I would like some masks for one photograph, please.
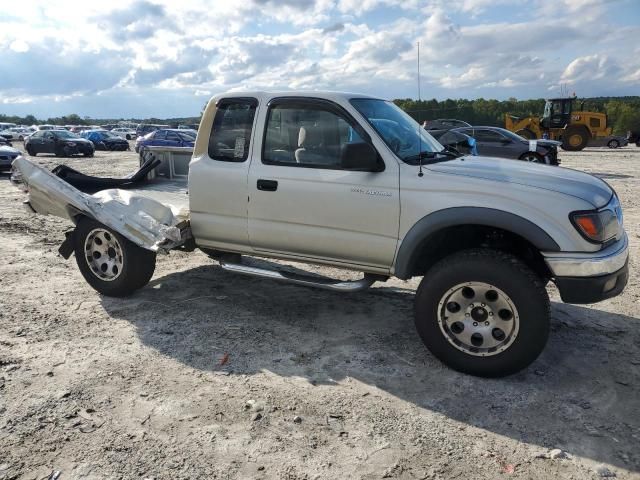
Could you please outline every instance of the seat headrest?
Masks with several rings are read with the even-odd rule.
[[[321,132],[319,128],[313,127],[300,127],[298,138],[298,147],[302,148],[303,147],[317,146],[321,143],[322,139]]]

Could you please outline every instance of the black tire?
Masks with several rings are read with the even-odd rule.
[[[37,156],[37,152],[35,152],[31,146],[27,146],[26,149],[28,155],[33,157]]]
[[[126,137],[125,137],[127,141],[131,140],[131,136],[130,134],[126,134]]]
[[[419,335],[428,349],[447,366],[464,373],[486,377],[500,377],[515,373],[531,364],[543,350],[548,338],[550,319],[550,308],[549,299],[542,280],[528,267],[516,257],[508,253],[487,249],[472,249],[453,254],[442,260],[430,269],[421,282],[415,297],[415,322]],[[513,304],[517,314],[513,317],[519,329],[505,349],[497,353],[481,356],[460,350],[445,333],[445,327],[441,327],[438,307],[451,289],[467,282],[479,282],[501,290]],[[442,311],[443,318],[449,306],[448,302]]]
[[[620,147],[620,142],[614,138],[607,143],[608,148],[616,149]]]
[[[546,163],[542,155],[541,155],[536,152],[526,152],[520,156],[519,159],[525,161],[535,163],[547,164]]]
[[[92,219],[85,217],[78,222],[74,234],[74,250],[77,264],[84,278],[95,290],[104,295],[114,297],[122,297],[127,296],[146,285],[152,277],[155,269],[156,253],[139,247],[112,229]],[[122,254],[121,259],[122,267],[117,277],[111,280],[105,280],[101,278],[94,272],[89,264],[89,260],[85,252],[85,241],[97,229],[108,232],[118,243]]]
[[[86,157],[93,157],[94,155],[94,151],[87,151],[89,152],[85,152],[82,154]]]
[[[516,134],[521,136],[528,140],[532,140],[537,138],[536,134],[531,130],[527,128],[525,128],[519,130],[515,132]]]
[[[562,148],[567,151],[581,151],[587,146],[590,134],[586,127],[569,125],[563,134],[562,139]]]

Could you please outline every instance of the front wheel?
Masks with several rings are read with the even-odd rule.
[[[473,249],[456,253],[442,260],[428,271],[417,290],[415,301],[415,321],[418,332],[427,348],[446,365],[461,372],[485,377],[500,377],[515,373],[531,364],[543,350],[548,338],[550,315],[549,299],[542,280],[514,255],[487,249]]]
[[[535,152],[526,152],[526,153],[520,156],[520,160],[523,160],[528,162],[539,163],[546,163],[543,157],[539,154]]]
[[[156,253],[139,247],[118,233],[106,226],[94,220],[85,217],[78,222],[74,235],[74,250],[77,264],[84,278],[96,291],[107,296],[118,297],[128,296],[148,283],[154,273],[156,258]]]
[[[619,148],[620,144],[621,143],[617,140],[613,139],[614,140],[609,141],[607,145],[610,148],[614,149]]]

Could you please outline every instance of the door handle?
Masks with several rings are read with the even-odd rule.
[[[278,182],[274,180],[270,180],[258,179],[257,182],[257,189],[261,191],[276,191],[278,186]]]

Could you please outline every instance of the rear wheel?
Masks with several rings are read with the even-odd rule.
[[[415,301],[415,321],[418,332],[428,349],[445,364],[459,371],[477,376],[498,377],[514,373],[530,365],[539,355],[547,342],[550,318],[548,297],[542,280],[515,256],[502,252],[486,249],[474,249],[456,253],[442,260],[428,271],[417,290]]]
[[[612,140],[610,140],[607,145],[608,147],[614,149],[619,148],[620,144],[618,140],[614,139]]]
[[[563,134],[562,139],[562,149],[569,151],[579,151],[585,148],[587,145],[590,135],[587,129],[583,127],[577,126],[569,126]]]
[[[525,139],[532,140],[537,138],[536,134],[531,130],[527,128],[516,131],[515,133],[525,138]]]
[[[108,227],[94,220],[85,217],[78,224],[74,233],[74,249],[77,264],[84,278],[95,290],[104,295],[118,297],[127,296],[148,283],[152,276],[155,268],[156,254],[151,251],[141,248]]]

